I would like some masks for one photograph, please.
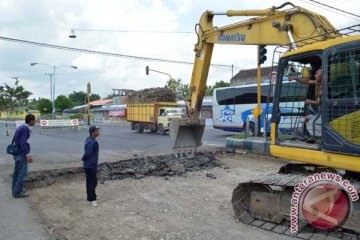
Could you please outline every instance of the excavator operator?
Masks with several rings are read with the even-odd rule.
[[[315,96],[315,100],[309,99],[305,99],[305,104],[309,104],[317,106],[320,106],[320,99],[322,92],[322,69],[320,66],[316,71],[314,78],[315,79],[301,78],[293,77],[289,77],[289,81],[291,81],[295,80],[301,83],[311,85],[315,85],[316,92]]]
[[[309,85],[315,85],[315,95],[314,99],[308,99],[310,98],[305,99],[305,105],[310,105],[310,114],[314,120],[315,121],[317,121],[321,119],[320,110],[320,102],[322,91],[322,69],[320,66],[316,71],[314,77],[314,79],[304,78],[289,77],[289,81],[295,80],[301,83]],[[307,140],[305,141],[309,143],[314,143],[316,142],[314,134],[305,134],[307,136],[301,136],[303,140]],[[315,129],[307,129],[307,125],[305,123],[304,125],[304,133],[312,132],[314,133]],[[315,125],[311,127],[315,128]]]

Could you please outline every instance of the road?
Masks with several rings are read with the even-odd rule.
[[[84,140],[88,135],[87,127],[83,128],[79,131],[68,129],[45,129],[40,134],[40,127],[33,127],[31,136],[29,140],[34,161],[30,169],[38,169],[51,168],[68,164],[72,165],[81,164],[80,159],[82,155],[83,151]],[[134,154],[139,155],[159,155],[157,154],[172,152],[172,143],[168,134],[164,136],[155,133],[145,132],[141,134],[131,131],[129,125],[101,125],[101,134],[98,139],[100,146],[100,161],[110,161],[132,157]],[[217,147],[225,146],[225,138],[234,134],[206,127],[203,139],[203,146],[206,147],[208,146]],[[0,136],[0,143],[2,147],[0,150],[0,165],[13,164],[12,156],[6,154],[5,149],[7,145],[11,142],[15,128],[11,127],[9,130],[9,136],[6,136],[6,132],[5,128],[1,128]]]

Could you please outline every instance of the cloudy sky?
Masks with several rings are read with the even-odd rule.
[[[79,0],[33,0],[0,0],[0,36],[4,37],[90,50],[144,57],[193,62],[194,58],[193,47],[197,40],[194,31],[194,27],[202,13],[207,10],[219,12],[238,9],[261,9],[279,5],[286,1],[270,0],[266,1],[260,0],[251,1],[239,0],[209,0],[205,1],[185,0]],[[50,97],[50,77],[44,74],[53,72],[51,67],[44,65],[29,66],[31,62],[45,63],[56,67],[56,96],[60,94],[67,95],[73,91],[86,91],[87,82],[92,83],[92,91],[104,97],[112,93],[113,88],[139,89],[164,86],[168,79],[166,75],[150,72],[149,76],[145,74],[145,66],[149,65],[151,69],[165,72],[187,84],[191,80],[192,64],[177,64],[98,55],[41,47],[20,43],[0,40],[0,84],[7,83],[11,85],[14,81],[11,77],[19,77],[20,84],[33,93],[32,97]],[[234,74],[241,69],[256,67],[256,48],[252,46],[223,46],[215,45],[212,61],[215,64],[235,65]],[[293,0],[294,4],[299,5],[326,16],[337,29],[358,23],[359,18],[324,7],[308,0]],[[356,0],[331,0],[325,1],[317,0],[360,16],[360,6]],[[219,80],[229,81],[232,75],[232,67],[211,67],[208,80],[210,85]],[[243,18],[228,18],[224,16],[216,16],[214,22],[217,27],[243,20]],[[70,29],[75,29],[76,39],[69,38]],[[62,66],[77,65],[77,70]],[[271,65],[270,60],[264,65]]]

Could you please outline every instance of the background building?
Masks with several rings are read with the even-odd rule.
[[[248,84],[252,84],[257,83],[257,68],[252,68],[254,69],[244,69],[239,71],[230,81],[230,86],[236,86]],[[262,67],[261,70],[261,80],[263,81],[267,79],[269,79],[270,76],[273,71],[277,72],[277,68],[275,65],[274,67],[270,66],[268,67]]]

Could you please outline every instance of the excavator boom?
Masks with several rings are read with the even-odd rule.
[[[190,95],[186,101],[186,118],[172,120],[170,127],[170,134],[173,141],[175,149],[184,148],[195,148],[201,145],[202,136],[204,131],[205,123],[200,117],[200,112],[205,91],[214,44],[253,45],[291,45],[291,47],[299,47],[305,44],[321,41],[339,36],[337,31],[325,17],[301,7],[295,6],[290,3],[286,3],[280,6],[262,10],[232,10],[222,13],[218,13],[210,11],[204,12],[200,19],[200,22],[196,25],[197,29],[198,42],[195,46],[195,58],[190,85]],[[254,18],[241,22],[222,27],[213,27],[213,18],[217,15],[225,15],[229,17],[244,16],[254,16]],[[288,6],[292,7],[285,10],[280,10]]]

